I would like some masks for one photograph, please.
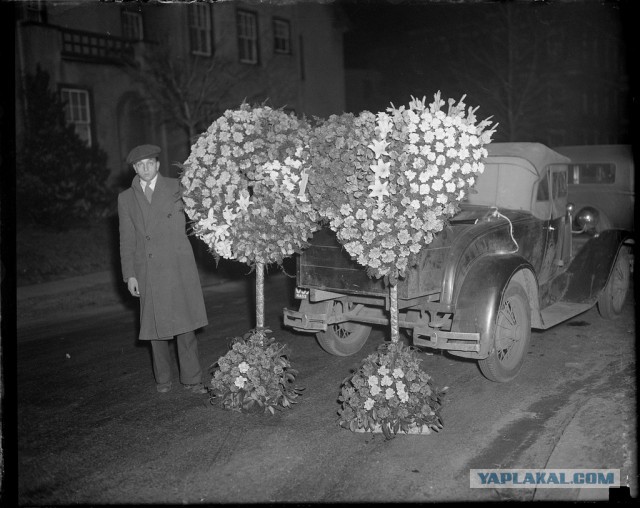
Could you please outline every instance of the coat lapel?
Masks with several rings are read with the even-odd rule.
[[[171,189],[166,180],[163,176],[159,174],[158,177],[149,209],[149,216],[147,222],[147,230],[151,231],[155,225],[159,222],[162,216],[173,213],[174,209],[173,204],[176,197],[171,195]]]
[[[146,228],[148,223],[148,219],[150,214],[150,205],[145,196],[142,190],[140,177],[136,175],[133,180],[131,186],[133,190],[135,199],[137,203],[144,221],[145,227]]]

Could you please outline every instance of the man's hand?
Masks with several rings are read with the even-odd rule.
[[[127,281],[128,290],[132,295],[133,296],[138,297],[140,296],[137,279],[134,277],[130,277]]]

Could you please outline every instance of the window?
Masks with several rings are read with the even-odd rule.
[[[290,33],[290,25],[289,21],[274,18],[273,22],[274,40],[274,53],[289,54],[291,53]]]
[[[26,21],[30,21],[42,23],[46,23],[46,6],[44,0],[29,0],[23,3],[23,16]]]
[[[544,177],[539,183],[537,191],[537,201],[549,201],[549,182],[547,174],[545,173]]]
[[[65,88],[61,88],[61,95],[62,99],[65,104],[65,114],[67,123],[74,125],[76,134],[87,143],[88,146],[92,146],[91,123],[89,92],[81,89]]]
[[[189,19],[189,23],[190,45],[191,53],[195,55],[208,56],[212,56],[212,37],[211,16],[210,5],[207,3],[191,3],[188,11]]]
[[[615,181],[615,164],[611,163],[574,163],[569,166],[569,184],[614,183]]]
[[[64,58],[78,58],[89,61],[121,64],[124,59],[132,58],[134,53],[133,47],[130,41],[122,38],[99,34],[74,30],[60,29],[62,36],[62,54]]]
[[[257,18],[256,14],[251,12],[238,10],[237,15],[237,28],[238,38],[239,60],[244,63],[254,64],[258,64],[258,39]]]
[[[142,13],[126,10],[122,12],[122,33],[124,38],[131,40],[140,41],[144,39]]]
[[[554,201],[560,198],[566,197],[568,192],[567,182],[566,171],[554,171],[553,174],[553,199]]]

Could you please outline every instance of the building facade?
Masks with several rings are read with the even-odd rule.
[[[20,143],[24,122],[24,79],[39,67],[49,73],[50,81],[66,104],[67,121],[74,124],[77,134],[90,145],[97,144],[107,153],[112,180],[116,182],[127,170],[125,160],[128,150],[140,143],[155,143],[164,147],[161,163],[164,175],[175,176],[178,172],[176,164],[185,160],[194,137],[227,109],[237,107],[241,102],[264,103],[303,115],[324,117],[345,111],[344,73],[342,39],[345,25],[339,6],[319,3],[203,2],[178,3],[106,2],[57,2],[29,1],[16,4],[16,120],[17,150],[26,149]]]

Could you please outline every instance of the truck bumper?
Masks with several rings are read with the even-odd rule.
[[[292,328],[297,331],[314,333],[327,330],[328,315],[325,313],[315,314],[309,313],[305,313],[285,308],[283,311],[284,319],[284,325]]]
[[[480,334],[467,332],[454,332],[420,328],[421,329],[414,329],[413,338],[413,342],[415,345],[451,351],[460,351],[480,353]]]
[[[480,333],[442,331],[430,328],[415,328],[415,323],[400,319],[398,325],[403,328],[413,329],[413,344],[420,346],[451,351],[461,351],[475,353],[480,353]],[[297,311],[285,308],[283,312],[284,316],[284,325],[301,332],[314,333],[327,330],[328,325],[348,321],[352,319],[358,320],[355,315],[343,314],[330,320],[328,313],[311,313]],[[388,325],[388,319],[382,318],[366,318],[360,317],[359,321],[374,324]]]

